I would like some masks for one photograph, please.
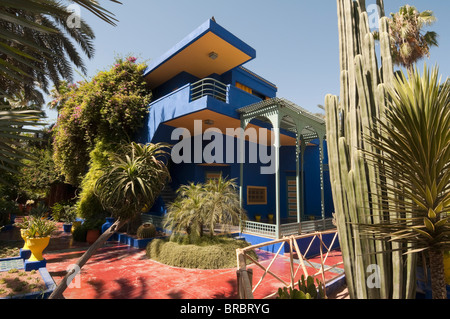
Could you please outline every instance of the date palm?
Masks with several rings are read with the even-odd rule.
[[[36,132],[36,130],[24,128],[33,125],[43,125],[38,122],[42,115],[39,111],[25,112],[21,110],[13,110],[7,100],[14,101],[20,96],[22,105],[36,104],[40,106],[45,102],[41,91],[47,92],[50,81],[57,85],[61,78],[72,80],[72,72],[71,63],[85,71],[83,62],[80,55],[72,42],[78,43],[84,53],[90,58],[93,53],[92,40],[94,36],[93,32],[85,22],[80,20],[79,28],[69,28],[66,22],[71,13],[67,11],[67,6],[58,1],[50,0],[1,0],[0,5],[0,151],[0,170],[14,171],[20,160],[28,155],[20,149],[21,141],[34,138],[24,134]],[[72,0],[65,3],[77,4],[86,9],[107,23],[115,25],[115,16],[93,0]],[[120,3],[115,0],[110,1]]]
[[[220,175],[219,179],[211,179],[204,186],[206,194],[206,205],[205,209],[207,213],[206,215],[205,222],[208,226],[212,234],[217,224],[223,225],[221,230],[228,231],[230,226],[236,226],[240,224],[241,219],[246,220],[246,214],[242,211],[236,183],[236,179],[223,179]]]
[[[246,218],[241,209],[235,179],[230,180],[221,178],[213,179],[205,183],[191,183],[187,185],[182,185],[177,191],[177,198],[169,207],[166,217],[165,226],[170,228],[177,232],[181,232],[185,231],[188,235],[194,234],[198,236],[203,236],[203,225],[208,227],[210,236],[213,236],[217,224],[221,224],[224,230],[233,225],[239,225],[241,218]]]
[[[22,145],[24,141],[37,139],[33,135],[39,131],[36,127],[43,124],[39,122],[42,116],[42,112],[34,110],[13,110],[6,108],[4,110],[0,110],[0,172],[4,172],[17,173],[17,167],[23,165],[21,162],[22,159],[30,158],[31,154],[26,151]],[[4,183],[4,181],[0,177],[0,183]]]
[[[384,200],[389,206],[389,210],[397,215],[388,219],[381,214],[382,222],[371,225],[361,225],[361,229],[376,239],[400,243],[409,249],[409,253],[427,252],[430,264],[433,298],[446,298],[446,290],[443,260],[443,252],[450,250],[450,225],[449,221],[450,203],[450,88],[448,84],[440,86],[437,67],[430,71],[425,65],[422,76],[417,69],[409,73],[408,78],[402,73],[398,75],[389,94],[391,100],[386,111],[387,123],[377,121],[382,133],[373,131],[373,138],[368,138],[368,142],[374,146],[377,152],[373,154],[368,154],[373,161],[382,171],[387,183]]]
[[[206,203],[205,194],[205,190],[202,183],[192,183],[180,186],[177,191],[177,199],[169,205],[164,225],[177,233],[185,232],[188,236],[193,235],[201,237],[203,236],[203,227],[205,223],[205,212],[204,208]]]
[[[424,57],[429,55],[430,46],[438,46],[437,33],[432,31],[423,32],[423,28],[432,24],[437,20],[432,11],[426,10],[420,13],[414,6],[406,5],[401,7],[397,13],[391,13],[391,17],[389,20],[392,59],[395,64],[403,66],[411,73],[413,64]]]
[[[97,239],[76,263],[79,270],[95,252],[100,247],[119,229],[135,217],[139,215],[144,207],[151,207],[159,194],[170,177],[169,172],[165,164],[167,153],[167,145],[163,144],[150,144],[142,145],[133,142],[120,150],[111,161],[111,165],[105,169],[104,173],[97,181],[95,185],[95,192],[104,207],[112,213],[117,219],[115,223]],[[57,298],[61,298],[64,291],[68,285],[67,280],[74,273],[68,272],[65,277],[51,295],[50,299]]]

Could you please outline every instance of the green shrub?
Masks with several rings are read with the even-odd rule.
[[[231,268],[236,266],[236,249],[245,247],[249,245],[247,242],[233,239],[228,237],[204,237],[198,238],[196,244],[185,244],[187,235],[185,238],[177,237],[176,241],[164,239],[156,239],[147,245],[146,252],[147,257],[167,265],[186,268],[203,269],[218,269]],[[252,256],[256,259],[256,253]]]
[[[74,229],[72,234],[74,241],[79,242],[85,242],[86,240],[87,230],[88,230],[86,226],[83,224]]]

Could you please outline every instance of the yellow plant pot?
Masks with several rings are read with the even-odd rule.
[[[48,246],[50,238],[50,236],[42,238],[27,238],[27,245],[31,252],[32,253],[30,259],[29,257],[29,261],[41,261],[44,259],[42,255],[44,249]]]
[[[261,221],[261,216],[259,215],[255,215],[255,219],[258,223],[259,222]]]
[[[268,218],[269,222],[273,222],[274,218],[274,215],[272,214],[268,214]]]
[[[29,250],[27,243],[27,238],[25,234],[25,229],[21,229],[20,231],[22,239],[24,240],[24,245],[22,249],[25,250]]]

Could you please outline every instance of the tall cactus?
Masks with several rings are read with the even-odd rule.
[[[403,255],[398,244],[371,240],[359,232],[357,224],[378,223],[389,219],[389,202],[385,200],[388,191],[379,185],[393,183],[383,178],[375,165],[369,165],[365,154],[375,151],[363,136],[369,136],[376,128],[374,118],[383,119],[385,103],[387,97],[386,86],[392,83],[394,77],[387,18],[382,16],[379,21],[379,31],[381,62],[382,66],[378,68],[374,37],[369,26],[369,19],[364,0],[337,0],[340,53],[340,97],[327,95],[325,99],[327,135],[327,144],[329,152],[329,166],[336,217],[344,263],[349,295],[354,299],[403,298],[411,298],[415,296],[414,255]],[[381,15],[384,13],[383,1],[377,0]]]

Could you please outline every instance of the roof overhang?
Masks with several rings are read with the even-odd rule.
[[[219,25],[214,21],[210,19],[203,24],[180,42],[164,55],[160,58],[149,65],[144,75],[145,79],[151,88],[155,88],[172,78],[183,71],[187,72],[201,79],[213,74],[222,74],[255,58],[256,56],[256,51],[241,40]]]

